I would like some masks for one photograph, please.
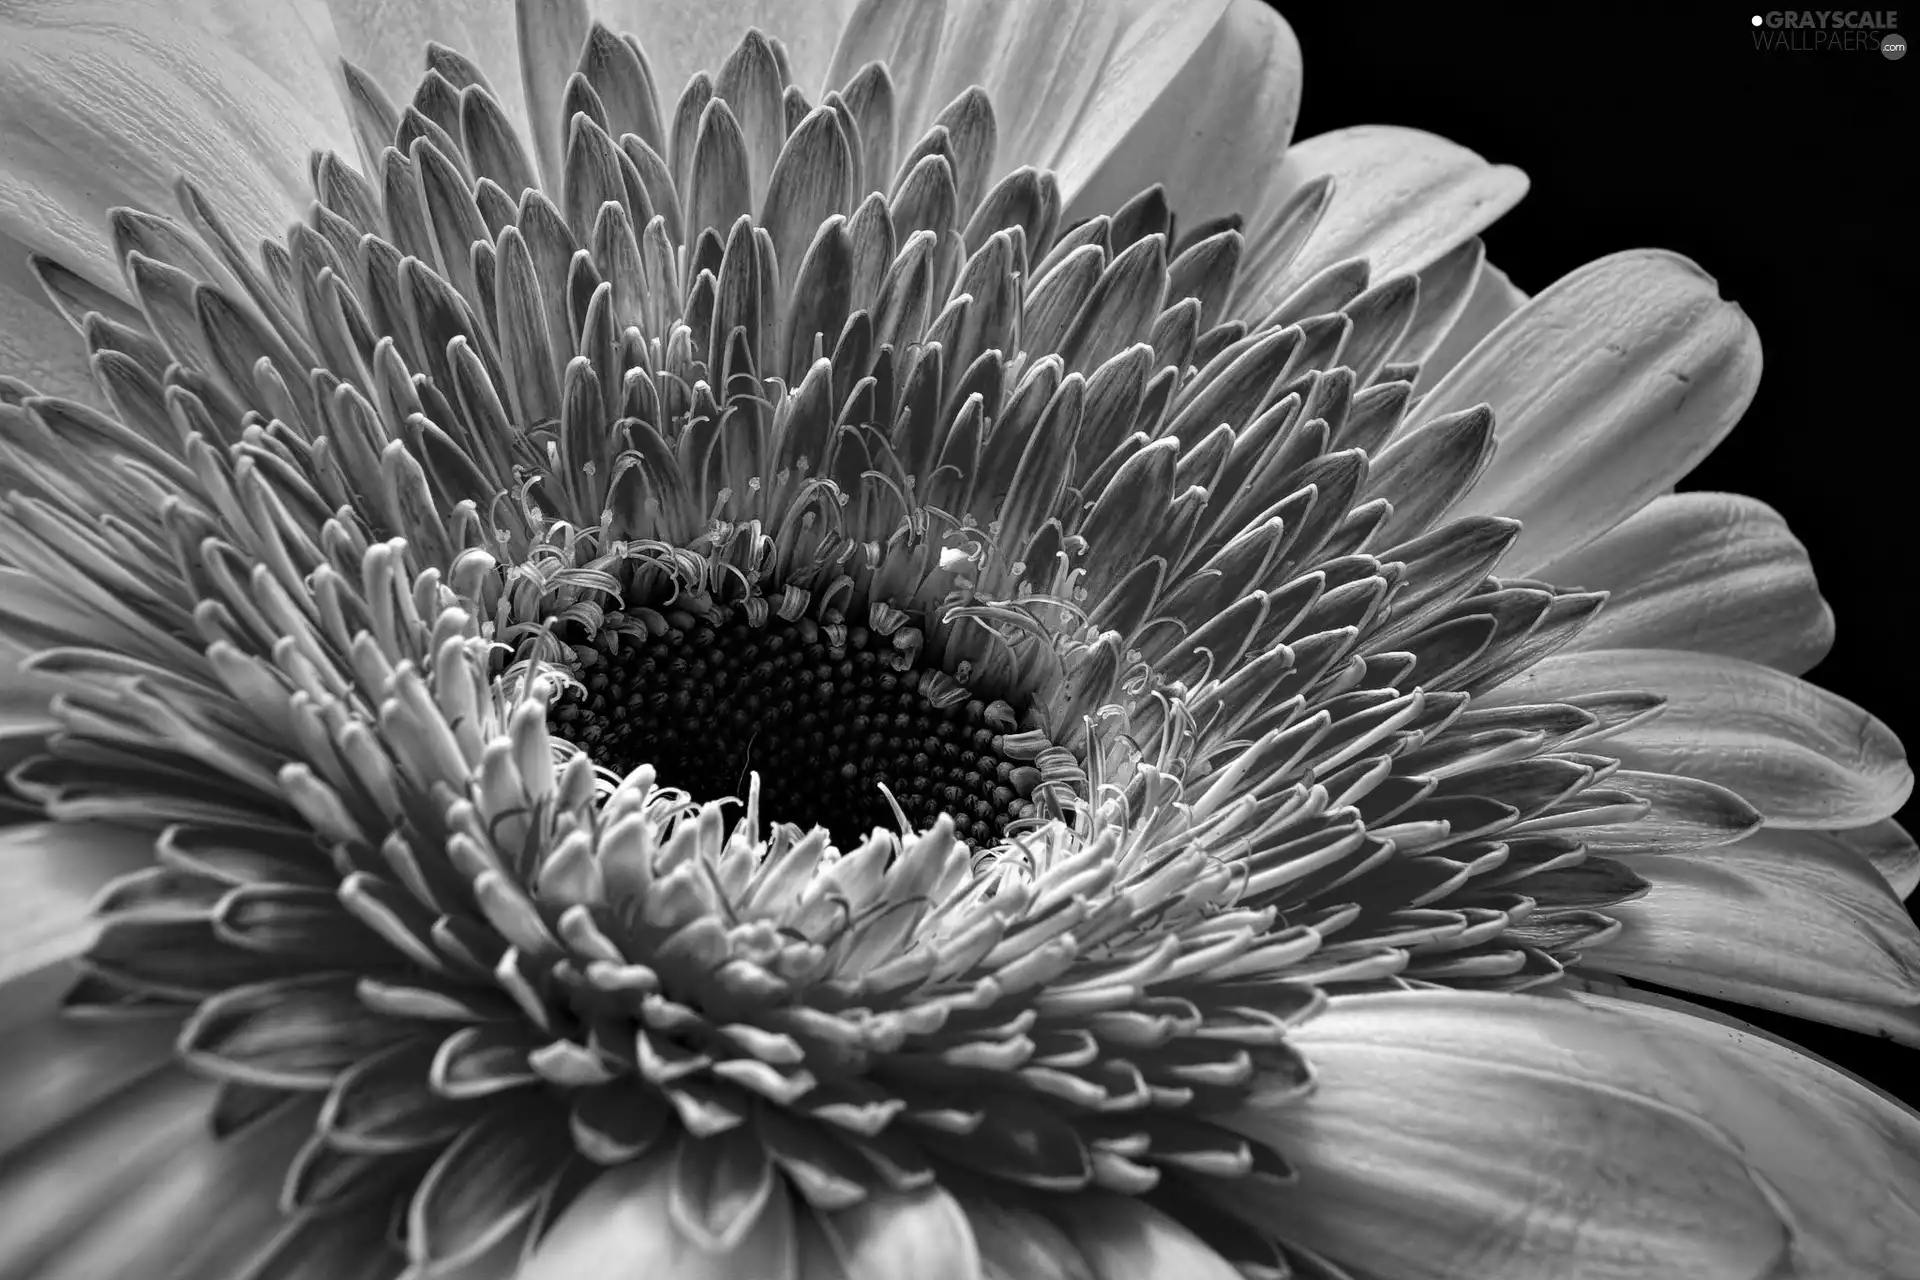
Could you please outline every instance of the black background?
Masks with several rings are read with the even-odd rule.
[[[1807,547],[1839,626],[1834,651],[1808,678],[1874,711],[1913,749],[1920,733],[1912,660],[1914,480],[1915,375],[1916,217],[1909,147],[1920,59],[1887,60],[1876,52],[1758,52],[1749,6],[1499,6],[1282,5],[1304,51],[1305,87],[1296,138],[1352,124],[1393,123],[1434,131],[1531,176],[1527,198],[1485,234],[1489,257],[1531,294],[1582,263],[1621,249],[1658,245],[1690,256],[1709,271],[1757,324],[1766,357],[1762,384],[1739,429],[1680,487],[1747,492],[1780,510]],[[1920,1103],[1920,1054],[1804,1021],[1719,1005],[1858,1072],[1912,1103]],[[1917,810],[1911,803],[1900,817],[1911,831]],[[1920,29],[1920,6],[1900,21]]]

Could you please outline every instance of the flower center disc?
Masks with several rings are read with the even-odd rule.
[[[594,762],[622,776],[644,763],[653,765],[660,781],[700,800],[746,796],[750,771],[760,774],[762,811],[770,820],[828,828],[841,848],[855,848],[874,827],[898,826],[883,785],[915,828],[927,826],[942,812],[952,815],[957,834],[976,846],[999,841],[1012,821],[1031,813],[1032,771],[1006,755],[979,699],[939,708],[919,692],[914,677],[894,669],[886,640],[861,627],[846,628],[842,644],[812,620],[712,623],[672,612],[663,626],[625,630],[602,628],[590,643],[575,643],[567,666],[579,682],[554,700],[549,729],[588,752]]]

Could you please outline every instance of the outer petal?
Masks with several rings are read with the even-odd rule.
[[[694,71],[716,72],[751,26],[780,38],[787,47],[796,84],[815,101],[835,42],[855,0],[713,0],[693,7],[656,0],[586,0],[584,11],[616,32],[635,36],[648,54],[664,118],[670,119],[675,101]],[[425,0],[329,0],[345,57],[372,73],[398,102],[410,97],[425,68],[424,49],[433,40],[464,54],[479,66],[511,118],[524,129],[529,123],[521,76],[516,7],[543,7],[538,0]]]
[[[1013,1276],[1022,1280],[1095,1280],[1085,1257],[1062,1228],[1030,1206],[997,1201],[984,1196],[971,1196],[963,1202],[980,1257],[982,1274],[992,1280]]]
[[[0,11],[0,208],[0,237],[52,255],[105,288],[117,289],[118,274],[105,237],[105,212],[117,204],[173,211],[173,183],[183,171],[217,194],[239,230],[278,236],[309,196],[306,159],[311,148],[351,149],[351,137],[334,79],[332,26],[324,8],[291,0],[197,0],[186,5],[158,0],[37,0]]]
[[[1732,846],[1633,859],[1633,870],[1654,885],[1648,897],[1607,909],[1624,927],[1617,936],[1583,954],[1583,963],[1648,981],[1874,1033],[1920,1047],[1920,934],[1902,904],[1868,860],[1850,849],[1847,834],[1764,830]]]
[[[1294,143],[1261,204],[1277,208],[1309,181],[1331,174],[1334,183],[1331,200],[1314,234],[1292,262],[1279,266],[1272,280],[1247,280],[1238,292],[1250,311],[1272,305],[1324,267],[1354,257],[1368,258],[1374,280],[1403,271],[1418,271],[1479,233],[1518,202],[1528,189],[1526,175],[1512,166],[1492,165],[1472,151],[1433,134],[1396,126],[1365,125],[1332,131]]]
[[[526,120],[514,19],[514,0],[327,0],[343,56],[374,76],[398,104],[408,102],[425,69],[425,46],[432,40],[462,53],[480,68],[511,118],[524,129]]]
[[[1487,696],[1495,704],[1561,700],[1574,694],[1633,689],[1664,695],[1668,705],[1658,717],[1609,738],[1600,748],[1632,769],[1690,776],[1732,789],[1758,809],[1769,825],[1802,829],[1839,829],[1870,824],[1895,813],[1911,792],[1913,778],[1900,743],[1883,723],[1849,701],[1784,673],[1739,659],[1671,650],[1604,650],[1556,655],[1523,672]]]
[[[1897,896],[1904,901],[1911,897],[1920,883],[1920,846],[1896,821],[1886,820],[1869,826],[1845,832],[1828,834],[1844,839],[1848,845],[1871,863]]]
[[[0,634],[0,779],[17,764],[38,752],[47,735],[59,726],[48,711],[52,692],[37,687],[38,679],[21,669],[28,650]],[[9,796],[0,795],[0,824],[10,818]],[[4,350],[0,350],[0,362],[6,358]]]
[[[1498,513],[1523,520],[1526,529],[1503,563],[1503,572],[1526,576],[1607,531],[1689,471],[1731,430],[1753,395],[1760,373],[1759,337],[1739,307],[1721,300],[1712,279],[1684,257],[1643,249],[1604,258],[1565,276],[1498,327],[1427,395],[1408,426],[1481,403],[1492,404],[1499,424],[1498,453],[1485,475],[1455,509],[1457,515]]]
[[[1153,183],[1163,183],[1175,215],[1188,224],[1232,212],[1250,216],[1281,164],[1297,118],[1302,80],[1299,43],[1281,15],[1258,0],[1232,0],[1198,49],[1097,168],[1083,179],[1071,169],[1061,175],[1071,198],[1067,221],[1113,210]],[[1098,128],[1100,120],[1088,119],[1082,129]]]
[[[1222,24],[1255,21],[1249,13],[1227,20],[1228,0],[983,0],[950,4],[943,0],[865,0],[850,18],[833,59],[828,81],[837,87],[868,60],[889,61],[899,94],[898,138],[910,147],[943,107],[968,86],[978,83],[992,95],[998,132],[997,172],[1027,164],[1058,169],[1063,196],[1070,202],[1152,113],[1193,98],[1198,88],[1180,78]],[[1276,35],[1275,55],[1285,48]]]
[[[1623,1018],[1599,1016],[1565,1001],[1495,993],[1419,992],[1340,998],[1293,1036],[1319,1076],[1314,1093],[1292,1105],[1254,1106],[1230,1122],[1281,1151],[1300,1173],[1296,1185],[1257,1198],[1235,1194],[1234,1208],[1282,1236],[1382,1280],[1433,1280],[1470,1275],[1483,1280],[1671,1276],[1766,1277],[1788,1249],[1789,1233],[1730,1135],[1702,1118],[1708,1105],[1695,1081]]]
[[[173,1280],[238,1274],[284,1224],[275,1201],[282,1175],[311,1122],[311,1108],[292,1107],[224,1140],[215,1139],[206,1120],[214,1086],[169,1067],[131,1085],[46,1137],[22,1159],[0,1164],[0,1201],[8,1205],[7,1225],[0,1229],[0,1272],[65,1280],[134,1276]]]
[[[1424,361],[1415,385],[1416,393],[1423,394],[1430,390],[1491,332],[1528,303],[1529,295],[1513,285],[1507,274],[1489,261],[1482,266],[1473,294],[1459,317],[1441,341]]]
[[[1625,1016],[1691,1050],[1718,1051],[1723,1062],[1704,1083],[1716,1102],[1714,1116],[1738,1133],[1753,1165],[1786,1200],[1797,1227],[1794,1275],[1836,1279],[1920,1274],[1920,1114],[1875,1087],[1773,1035],[1712,1010],[1644,991],[1585,992],[1575,996],[1581,1003]]]
[[[855,9],[856,0],[709,0],[694,6],[657,0],[594,0],[591,6],[601,21],[614,30],[634,35],[646,49],[662,99],[663,119],[670,119],[673,104],[696,71],[717,72],[750,27],[757,27],[786,45],[794,81],[811,102],[818,102],[840,31]]]
[[[1109,1196],[1085,1195],[1062,1199],[1055,1212],[1100,1280],[1158,1280],[1162,1277],[1178,1277],[1182,1280],[1235,1280],[1241,1272],[1195,1235],[1168,1216],[1138,1201]]]
[[[1541,571],[1548,581],[1610,592],[1606,608],[1568,647],[1577,650],[1644,648],[1678,649],[1737,657],[1799,675],[1817,664],[1831,648],[1834,632],[1832,611],[1821,597],[1806,550],[1777,511],[1757,500],[1734,494],[1691,492],[1659,497],[1593,542]]]
[[[42,822],[0,829],[0,1011],[7,1009],[10,984],[43,968],[72,959],[84,949],[93,934],[88,911],[96,893],[111,879],[152,864],[153,834],[104,824]]]
[[[871,1195],[858,1206],[829,1216],[823,1222],[833,1250],[840,1259],[845,1280],[885,1280],[906,1275],[927,1280],[980,1280],[981,1258],[968,1218],[958,1202],[937,1184],[916,1192]]]
[[[73,398],[98,406],[102,401],[93,383],[83,339],[50,303],[27,267],[28,247],[9,236],[0,235],[0,375],[19,378],[43,393]]]
[[[563,1213],[518,1275],[518,1280],[573,1280],[577,1277],[625,1275],[673,1277],[677,1280],[724,1280],[749,1275],[784,1280],[793,1273],[795,1244],[792,1206],[783,1189],[777,1189],[736,1249],[727,1255],[709,1254],[681,1235],[672,1224],[669,1204],[674,1182],[674,1152],[669,1148],[604,1173]]]

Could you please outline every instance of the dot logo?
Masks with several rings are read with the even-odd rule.
[[[1881,41],[1880,50],[1883,56],[1889,60],[1899,60],[1904,57],[1907,50],[1905,38],[1897,33],[1888,33]]]

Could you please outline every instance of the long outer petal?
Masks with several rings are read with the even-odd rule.
[[[50,303],[27,267],[28,247],[9,236],[0,235],[0,374],[25,381],[41,393],[77,399],[99,407],[105,403],[93,383],[83,338]]]
[[[209,1131],[207,1112],[215,1087],[171,1065],[131,1084],[47,1136],[22,1159],[0,1163],[0,1198],[9,1210],[0,1233],[0,1264],[10,1274],[75,1280],[139,1275],[171,1280],[236,1275],[285,1224],[275,1201],[282,1177],[298,1144],[311,1129],[312,1108],[290,1107],[222,1140]]]
[[[1260,203],[1275,208],[1308,183],[1329,174],[1334,182],[1331,200],[1316,230],[1298,255],[1270,281],[1246,281],[1241,296],[1277,301],[1323,268],[1354,257],[1368,258],[1375,281],[1402,271],[1418,271],[1483,230],[1520,200],[1528,189],[1525,174],[1511,166],[1491,164],[1472,151],[1437,135],[1399,126],[1363,125],[1336,130],[1293,142]]]
[[[1529,295],[1514,285],[1506,273],[1489,261],[1483,264],[1472,295],[1450,329],[1424,361],[1415,384],[1416,393],[1423,394],[1433,387],[1489,334],[1529,301]]]
[[[691,5],[651,0],[595,0],[592,7],[600,20],[615,31],[632,34],[640,41],[650,59],[666,119],[690,77],[699,70],[716,74],[751,26],[781,41],[786,48],[794,81],[811,103],[819,103],[827,68],[842,26],[854,9],[854,0],[713,0]]]
[[[588,17],[640,42],[650,63],[663,119],[669,119],[682,89],[695,70],[716,73],[750,27],[757,27],[785,43],[796,84],[817,103],[828,59],[854,0],[713,0],[692,6],[653,0],[594,0],[586,5]],[[425,46],[432,40],[462,53],[480,68],[511,119],[523,131],[530,129],[527,96],[522,85],[516,0],[328,0],[344,56],[375,76],[397,103],[407,101],[425,70]],[[564,86],[565,73],[548,89],[557,104]],[[579,49],[566,58],[569,73]]]
[[[306,174],[308,153],[317,147],[351,152],[351,136],[338,90],[332,26],[325,7],[289,0],[198,0],[186,5],[159,0],[36,0],[8,6],[0,16],[0,218],[0,241],[11,239],[53,256],[102,287],[118,292],[118,272],[107,246],[105,214],[119,204],[173,213],[175,180],[183,173],[218,195],[237,231],[278,237],[311,195]]]
[[[76,957],[92,937],[93,927],[89,909],[96,893],[112,879],[152,864],[153,834],[104,824],[43,822],[0,828],[0,1014],[5,1011],[12,982]]]
[[[1299,1172],[1296,1184],[1263,1193],[1222,1186],[1234,1210],[1281,1236],[1383,1280],[1523,1280],[1608,1280],[1657,1275],[1754,1279],[1770,1275],[1789,1247],[1790,1232],[1731,1134],[1712,1121],[1702,1076],[1619,1016],[1603,1016],[1564,1001],[1523,995],[1438,991],[1338,998],[1291,1037],[1315,1068],[1317,1087],[1307,1097],[1263,1107],[1258,1097],[1228,1123],[1277,1148]]]
[[[375,77],[398,105],[409,101],[426,68],[426,46],[431,40],[461,53],[479,67],[496,97],[518,127],[526,129],[525,103],[520,80],[513,0],[328,0],[343,56]]]
[[[1639,991],[1600,988],[1575,994],[1580,1003],[1625,1017],[1691,1051],[1718,1054],[1723,1061],[1703,1083],[1715,1100],[1714,1117],[1739,1136],[1753,1166],[1786,1201],[1796,1226],[1794,1275],[1834,1280],[1920,1274],[1920,1114],[1882,1090],[1768,1032],[1689,1002]]]
[[[1634,978],[1882,1035],[1920,1048],[1920,933],[1897,895],[1868,859],[1851,847],[1848,834],[1765,829],[1733,845],[1687,853],[1632,858],[1632,870],[1653,884],[1647,897],[1606,909],[1624,925],[1619,934],[1583,954],[1582,962]]]
[[[1525,576],[1612,528],[1693,468],[1732,429],[1754,393],[1760,374],[1759,337],[1741,309],[1719,298],[1715,282],[1690,261],[1665,251],[1637,250],[1600,259],[1565,276],[1506,320],[1430,391],[1403,429],[1481,403],[1492,404],[1498,425],[1496,457],[1473,490],[1454,509],[1455,515],[1500,514],[1523,520],[1524,532],[1502,564],[1502,573]]]
[[[1184,225],[1237,212],[1252,220],[1257,204],[1283,160],[1298,114],[1302,82],[1301,53],[1295,34],[1275,10],[1254,0],[1232,0],[1201,44],[1097,167],[1083,178],[1069,169],[1062,180],[1070,196],[1067,223],[1117,208],[1155,182],[1164,185],[1171,208]]]
[[[1785,673],[1737,658],[1657,648],[1556,653],[1487,694],[1491,705],[1560,700],[1584,693],[1642,689],[1668,700],[1660,715],[1607,738],[1595,748],[1621,760],[1628,769],[1682,775],[1730,788],[1755,807],[1770,826],[1800,829],[1840,829],[1866,825],[1894,815],[1912,791],[1913,777],[1900,742],[1883,722],[1849,701]]]
[[[1678,649],[1741,658],[1797,675],[1811,669],[1828,653],[1834,637],[1833,613],[1821,596],[1807,552],[1777,511],[1760,501],[1737,494],[1692,492],[1661,496],[1583,548],[1545,568],[1540,576],[1554,583],[1610,592],[1605,609],[1568,647],[1575,650],[1647,648]]]
[[[771,1280],[788,1280],[794,1266],[793,1209],[784,1186],[778,1188],[736,1249],[725,1256],[706,1253],[675,1230],[668,1206],[674,1180],[674,1154],[670,1148],[602,1173],[560,1217],[519,1274],[519,1280],[561,1280],[598,1275],[670,1276],[687,1280],[724,1280],[739,1275],[766,1275]]]

